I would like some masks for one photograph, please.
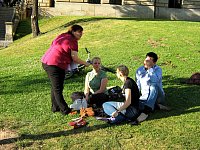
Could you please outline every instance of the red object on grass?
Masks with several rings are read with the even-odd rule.
[[[76,129],[84,126],[88,123],[83,119],[81,118],[75,121],[70,122],[68,123],[69,125],[74,127],[74,129]]]

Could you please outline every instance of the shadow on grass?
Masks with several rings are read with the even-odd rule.
[[[57,27],[50,30],[46,32],[42,32],[39,34],[45,34],[49,32],[51,32],[57,29],[61,28],[65,28],[75,24],[90,22],[99,21],[108,19],[121,20],[130,20],[145,21],[145,20],[148,21],[157,21],[159,20],[151,19],[140,19],[124,17],[124,18],[105,17],[88,17],[90,18],[79,19],[73,20]],[[29,17],[28,19],[20,21],[16,31],[16,33],[14,37],[14,41],[15,40],[22,38],[22,37],[27,35],[31,33],[32,33],[31,25],[31,21]]]
[[[189,111],[187,110],[196,106],[200,106],[199,96],[200,90],[199,85],[193,85],[183,84],[182,81],[187,80],[182,78],[172,79],[172,77],[168,76],[164,76],[163,79],[163,83],[166,87],[164,90],[166,94],[166,101],[168,105],[172,108],[172,111],[165,113],[163,113],[164,117],[178,115],[185,113],[189,113],[190,111],[194,112],[196,110],[192,110],[192,109]],[[25,93],[23,94],[28,93],[35,91],[39,91],[41,92],[45,90],[45,91],[49,88],[50,84],[46,74],[44,73],[38,73],[40,74],[36,74],[27,76],[23,76],[19,78],[14,78],[10,76],[1,77],[0,81],[2,88],[3,86],[5,87],[1,89],[1,91],[0,95],[8,94],[8,95],[12,94]],[[65,86],[73,86],[73,89],[80,89],[80,86],[84,87],[85,76],[87,72],[83,72],[83,74],[79,75],[75,75],[75,76],[69,79],[65,80]],[[118,79],[114,76],[112,76],[108,75],[110,81]],[[9,83],[15,83],[11,85]]]
[[[90,18],[76,19],[71,21],[57,27],[46,32],[42,32],[39,34],[45,34],[49,32],[51,32],[57,29],[61,28],[65,28],[75,24],[84,23],[86,23],[98,21],[110,19],[115,20],[127,20],[144,21],[170,21],[172,20],[160,19],[148,19],[140,18],[142,19],[138,18],[124,17],[119,18],[111,17],[88,17]],[[24,36],[29,34],[32,33],[31,24],[31,20],[29,19],[21,21],[20,21],[19,25],[18,25],[16,33],[14,37],[14,40],[16,40],[23,37]],[[180,20],[175,20],[178,21]]]
[[[109,127],[112,125],[106,124],[100,124],[102,125],[98,125],[90,127],[84,127],[77,129],[71,129],[66,131],[62,131],[50,133],[41,134],[37,135],[36,133],[36,135],[32,134],[22,134],[21,136],[13,138],[11,138],[0,140],[0,144],[2,145],[5,144],[9,144],[14,143],[18,141],[21,141],[26,139],[35,140],[33,141],[42,140],[48,139],[64,136],[68,136],[72,134],[79,134],[79,133],[95,131],[100,129]]]
[[[112,20],[128,20],[143,21],[169,21],[171,20],[156,19],[142,19],[134,18],[124,17],[120,18],[110,17],[88,17],[90,18],[86,18],[73,20],[69,22],[67,22],[67,23],[53,29],[46,32],[41,33],[41,34],[45,34],[49,32],[53,31],[60,28],[65,28],[75,24],[83,23],[96,22],[94,21],[109,20],[107,19]]]
[[[179,115],[192,113],[200,111],[200,104],[199,97],[200,89],[198,85],[189,85],[183,84],[180,82],[187,79],[180,78],[172,79],[172,77],[170,76],[165,76],[164,75],[163,80],[164,85],[169,85],[164,89],[165,91],[167,100],[167,104],[172,108],[172,110],[167,112],[160,111],[156,111],[149,116],[148,120],[152,120],[156,119],[165,118],[173,116],[179,116]],[[19,137],[0,140],[0,144],[8,144],[27,139],[34,140],[42,140],[49,139],[62,136],[68,136],[72,134],[77,134],[85,132],[89,132],[100,129],[110,127],[110,125],[108,124],[100,124],[102,125],[98,125],[80,128],[75,130],[73,129],[65,131],[61,131],[57,132],[41,134],[38,135],[24,134]],[[39,80],[37,75],[29,77],[25,78],[24,76],[21,80],[16,81],[19,85],[16,86],[22,86],[22,91],[24,90],[32,84],[36,84],[37,88],[43,84],[41,83],[45,83],[48,82],[48,79],[44,77],[39,77]],[[83,78],[78,77],[70,80],[67,80],[66,83],[75,82],[77,82],[81,84],[83,83]],[[13,86],[10,92],[14,92],[12,91],[17,87]],[[42,91],[42,87],[38,89]],[[74,86],[78,86],[74,88],[78,88],[79,85]],[[30,91],[35,89],[29,89]]]
[[[164,76],[163,79],[163,85],[168,85],[168,87],[164,89],[164,90],[166,94],[166,99],[167,105],[168,105],[173,109],[170,111],[157,111],[151,115],[152,116],[148,119],[153,119],[166,118],[172,116],[178,116],[183,114],[187,114],[191,113],[198,112],[200,111],[200,102],[199,100],[200,86],[198,85],[185,84],[184,81],[185,81],[189,78],[182,78],[170,79],[173,77],[169,76]],[[197,107],[199,108],[194,108]]]
[[[44,86],[48,88],[50,88],[50,82],[45,72],[45,70],[43,74],[37,74],[25,76],[14,78],[12,77],[16,75],[9,76],[5,76],[0,78],[0,81],[2,89],[0,88],[1,90],[0,95],[10,95],[22,93],[30,93],[34,91],[41,91],[39,92],[46,90],[46,88],[44,88]],[[69,86],[73,86],[73,89],[79,89],[81,85],[83,87],[84,87],[85,77],[87,73],[87,71],[86,70],[82,70],[81,73],[73,75],[71,78],[65,80],[64,84],[65,87]],[[110,80],[114,80],[117,78],[113,77],[109,77]],[[12,85],[8,84],[10,83],[14,83]],[[108,77],[109,75],[111,73],[108,73]],[[65,88],[64,89],[65,91]]]
[[[14,37],[14,40],[20,39],[21,38],[31,33],[32,33],[31,24],[31,20],[29,19],[24,20],[20,21],[16,31],[16,33]]]
[[[48,78],[44,78],[41,76],[40,78],[40,75],[34,75],[24,76],[20,78],[17,79],[12,77],[15,75],[11,75],[13,76],[9,76],[0,78],[0,83],[5,83],[5,85],[3,89],[1,90],[0,95],[10,95],[22,93],[29,93],[35,90],[37,91],[41,91],[44,90],[43,86],[40,85],[45,84],[47,84],[49,82]],[[8,83],[13,83],[12,85]]]

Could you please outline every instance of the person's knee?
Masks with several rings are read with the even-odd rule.
[[[107,107],[108,103],[109,102],[106,102],[102,104],[103,109],[105,109]]]
[[[145,110],[147,110],[149,112],[153,111],[154,109],[155,102],[153,101],[151,100],[153,99],[149,99],[147,100],[143,101],[145,100],[140,100],[139,103],[139,111],[142,112]]]
[[[150,92],[152,90],[154,90],[158,92],[158,88],[159,88],[157,84],[151,84],[150,88]]]

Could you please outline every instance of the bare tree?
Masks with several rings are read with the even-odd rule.
[[[38,0],[33,0],[32,12],[31,19],[31,24],[33,37],[37,37],[40,33],[38,21]]]

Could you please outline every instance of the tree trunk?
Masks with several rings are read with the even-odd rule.
[[[38,21],[38,0],[33,0],[32,14],[31,17],[31,24],[33,37],[37,37],[40,33]]]

